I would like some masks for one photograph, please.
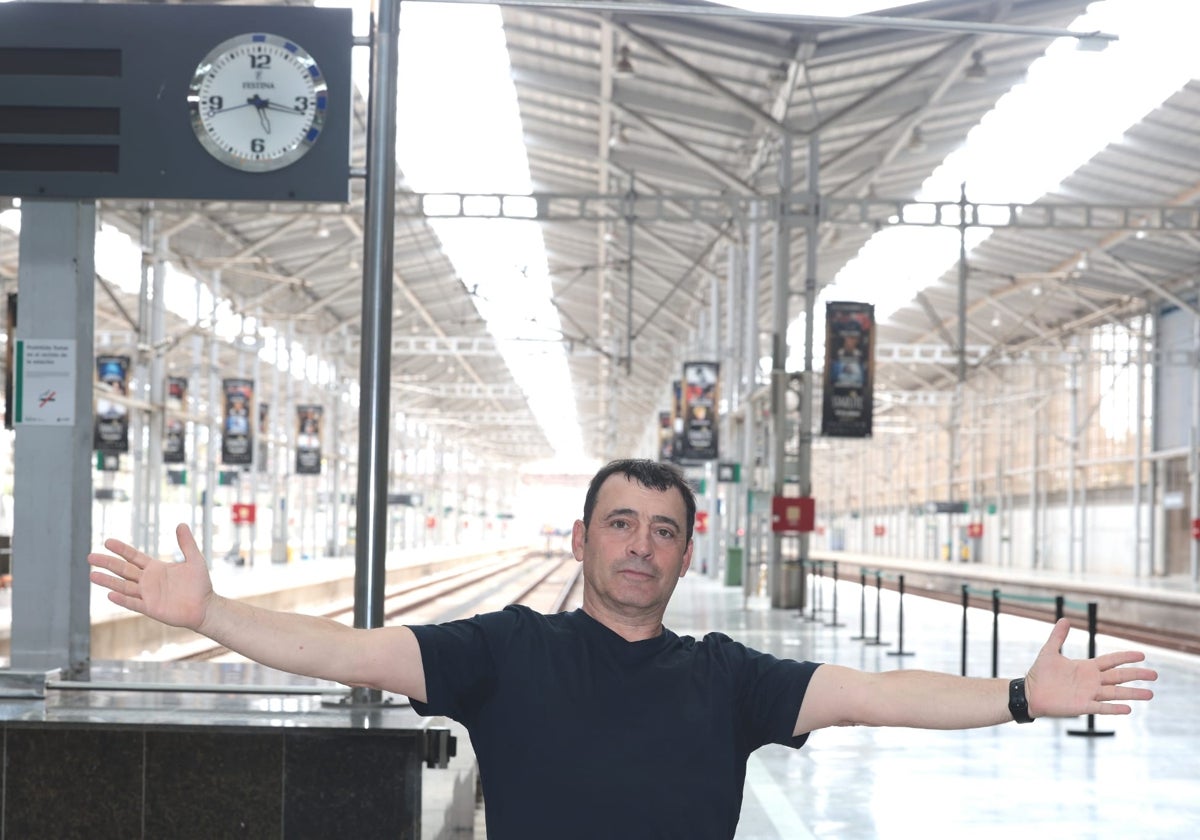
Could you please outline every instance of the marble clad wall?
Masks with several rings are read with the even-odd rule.
[[[206,840],[217,838],[398,838],[420,840],[421,770],[420,742],[411,732],[282,728],[150,727],[25,722],[3,725],[3,815],[0,838],[48,838]]]

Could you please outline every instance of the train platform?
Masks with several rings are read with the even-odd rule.
[[[1132,716],[1039,720],[1031,724],[952,732],[862,728],[827,729],[814,733],[801,751],[770,745],[751,755],[737,840],[804,840],[811,838],[870,840],[913,837],[1044,838],[1180,840],[1193,837],[1200,822],[1200,799],[1194,793],[1200,773],[1200,737],[1191,720],[1200,683],[1200,657],[1099,635],[1095,640],[1098,653],[1135,646],[1146,651],[1148,664],[1160,672],[1154,701],[1136,705]],[[870,618],[868,639],[860,641],[858,582],[839,583],[840,627],[830,626],[831,613],[773,609],[762,599],[744,597],[742,590],[696,574],[682,580],[664,621],[677,633],[698,636],[717,629],[748,645],[780,656],[839,664],[866,670],[922,669],[960,673],[963,609],[953,604],[909,594],[903,598],[904,634],[901,650],[898,623],[900,596],[885,588],[881,593],[879,645]],[[998,674],[1011,677],[1024,673],[1049,634],[1047,622],[1002,614],[998,621]],[[991,677],[993,615],[972,607],[967,612],[967,674]],[[1076,657],[1088,655],[1088,633],[1073,629],[1063,652]]]
[[[1188,716],[1200,685],[1200,657],[1098,634],[1097,652],[1139,646],[1160,674],[1154,701],[1136,706],[1133,716],[1041,721],[961,732],[845,728],[817,731],[801,751],[769,746],[750,756],[737,840],[802,840],[820,838],[875,840],[896,837],[1051,837],[1171,840],[1194,837],[1200,814],[1193,787],[1200,776],[1200,740]],[[915,668],[959,673],[962,666],[964,612],[960,605],[881,587],[864,591],[856,575],[845,575],[836,585],[839,612],[833,620],[833,579],[820,579],[821,599],[801,610],[771,609],[767,600],[694,570],[680,584],[664,621],[676,633],[698,636],[717,629],[750,646],[779,655],[872,670]],[[0,712],[0,724],[20,736],[30,727],[66,729],[82,722],[121,734],[135,724],[148,745],[188,735],[179,729],[216,728],[270,739],[278,729],[341,738],[359,726],[354,711],[338,708],[346,690],[337,686],[306,686],[298,696],[247,693],[255,685],[288,685],[291,678],[253,664],[149,662],[170,657],[145,636],[142,663],[98,662],[92,678],[233,686],[226,693],[131,692],[118,686],[86,694],[54,688],[45,701],[7,701]],[[476,800],[473,753],[464,729],[449,720],[417,718],[403,698],[394,697],[369,727],[402,743],[408,732],[447,731],[456,738],[455,756],[421,771],[421,839],[487,835]],[[1028,668],[1050,629],[1045,621],[970,608],[966,612],[966,670],[970,676],[991,676],[995,627],[998,675],[1019,675]],[[353,575],[353,558],[329,558],[254,570],[213,564],[214,582],[226,595],[283,604],[298,591],[318,592]],[[389,559],[389,572],[415,573],[431,563],[469,563],[496,551],[470,546],[433,554],[427,550]],[[92,615],[97,625],[122,621],[121,612],[95,590]],[[1088,633],[1073,629],[1064,652],[1074,657],[1088,654]],[[1186,585],[1168,589],[1172,598],[1194,597]],[[880,558],[855,557],[877,569]],[[423,741],[407,752],[422,756]],[[298,800],[285,800],[284,815]]]
[[[1002,611],[1043,619],[1059,608],[1079,626],[1084,626],[1091,604],[1100,631],[1200,655],[1200,583],[1188,575],[1158,576],[1123,576],[1090,572],[984,564],[937,562],[880,555],[815,550],[810,553],[809,569],[825,580],[837,579],[858,582],[858,588],[877,586],[898,591],[903,584],[908,592],[960,603],[965,595],[973,605],[989,607],[993,601]]]
[[[352,554],[273,563],[261,561],[252,566],[238,565],[219,558],[208,561],[214,589],[222,595],[275,609],[309,612],[353,604],[355,559]],[[189,631],[168,628],[113,604],[107,597],[107,590],[94,586],[90,590],[92,660],[166,660],[188,652],[200,638]],[[448,570],[491,560],[501,552],[530,550],[526,541],[512,540],[410,548],[389,552],[386,561],[386,577],[389,586]],[[7,662],[11,629],[13,597],[20,597],[20,579],[0,591],[0,662]]]

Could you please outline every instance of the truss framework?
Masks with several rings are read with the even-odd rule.
[[[1015,350],[985,345],[967,345],[965,353],[967,366],[987,364],[1046,364],[1065,365],[1086,360],[1119,366],[1137,364],[1136,350],[1084,349],[1064,349],[1053,347],[1027,347]],[[393,339],[392,352],[416,356],[475,355],[494,355],[499,352],[497,341],[492,337],[410,336]],[[912,365],[955,366],[958,362],[958,349],[944,344],[880,343],[875,349],[876,361]],[[401,383],[398,387],[423,391],[436,389],[439,396],[456,396],[454,389],[461,388],[471,396],[493,396],[508,398],[509,392],[496,386],[476,386],[469,384],[428,385],[421,383]],[[1158,366],[1190,366],[1197,363],[1197,352],[1192,349],[1168,348],[1146,348],[1145,360]],[[676,348],[664,343],[638,341],[638,350],[670,357]],[[572,355],[598,355],[593,348],[577,345],[567,351]],[[544,345],[548,353],[560,342],[529,342]]]
[[[786,202],[786,219],[800,223],[816,212],[822,222],[853,225],[889,226],[976,227],[1036,229],[1179,231],[1200,231],[1200,207],[1167,205],[1115,205],[1060,203],[1049,204],[989,203],[950,201],[916,201],[909,199],[852,199],[815,197],[806,193],[795,193]],[[602,194],[549,194],[515,195],[472,193],[404,193],[396,194],[396,216],[438,219],[464,218],[559,222],[643,221],[678,223],[701,221],[716,223],[748,218],[753,205],[759,205],[767,218],[779,219],[785,202],[777,195],[750,196]]]

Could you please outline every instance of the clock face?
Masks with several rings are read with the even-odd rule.
[[[312,147],[322,131],[327,107],[327,85],[315,61],[301,47],[277,35],[256,33],[236,36],[215,47],[198,65],[187,94],[192,126],[199,141],[212,156],[227,165],[248,172],[274,171],[294,163]]]

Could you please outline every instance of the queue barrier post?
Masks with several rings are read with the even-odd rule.
[[[819,620],[818,615],[824,613],[824,560],[816,560],[816,589],[814,603],[814,608],[812,618],[815,621]]]
[[[832,581],[833,585],[831,599],[832,603],[831,616],[831,620],[825,623],[827,627],[837,628],[845,625],[838,621],[838,585],[839,581],[838,560],[832,560]]]
[[[821,595],[822,569],[823,561],[809,561],[810,569],[810,595],[809,599],[810,605],[809,615],[805,617],[806,621],[814,622],[818,621],[818,613],[822,611],[821,606]]]
[[[904,617],[903,606],[905,587],[905,576],[901,573],[898,577],[898,646],[896,650],[887,652],[888,655],[895,656],[904,656],[913,655],[914,651],[904,651]]]
[[[968,626],[969,588],[967,584],[962,584],[961,589],[962,617],[961,646],[961,668],[960,672],[962,676],[967,676],[967,668],[968,646],[967,642]]]
[[[860,628],[859,635],[851,637],[851,640],[863,641],[867,639],[865,627],[866,615],[866,604],[867,572],[866,568],[860,567]]]
[[[1096,646],[1095,641],[1097,624],[1098,602],[1088,602],[1087,607],[1088,635],[1088,659],[1096,657]],[[1115,735],[1115,731],[1100,731],[1095,729],[1095,714],[1088,714],[1086,729],[1078,730],[1068,730],[1068,734],[1073,736],[1096,737],[1107,737]]]
[[[800,562],[800,574],[804,575],[803,580],[806,582],[802,585],[809,588],[809,592],[796,609],[796,617],[804,622],[809,619],[808,615],[804,611],[805,605],[808,605],[810,612],[815,600],[812,594],[812,574],[807,574],[814,564],[814,560],[806,560],[802,559]]]
[[[876,646],[888,644],[890,642],[882,641],[880,636],[881,630],[881,603],[882,571],[879,569],[875,569],[875,588],[876,592],[875,607],[875,634],[874,638],[865,642],[866,644]]]
[[[992,666],[991,675],[994,679],[998,676],[999,648],[999,633],[1000,599],[1000,589],[992,589],[992,610],[993,614],[992,629]]]

